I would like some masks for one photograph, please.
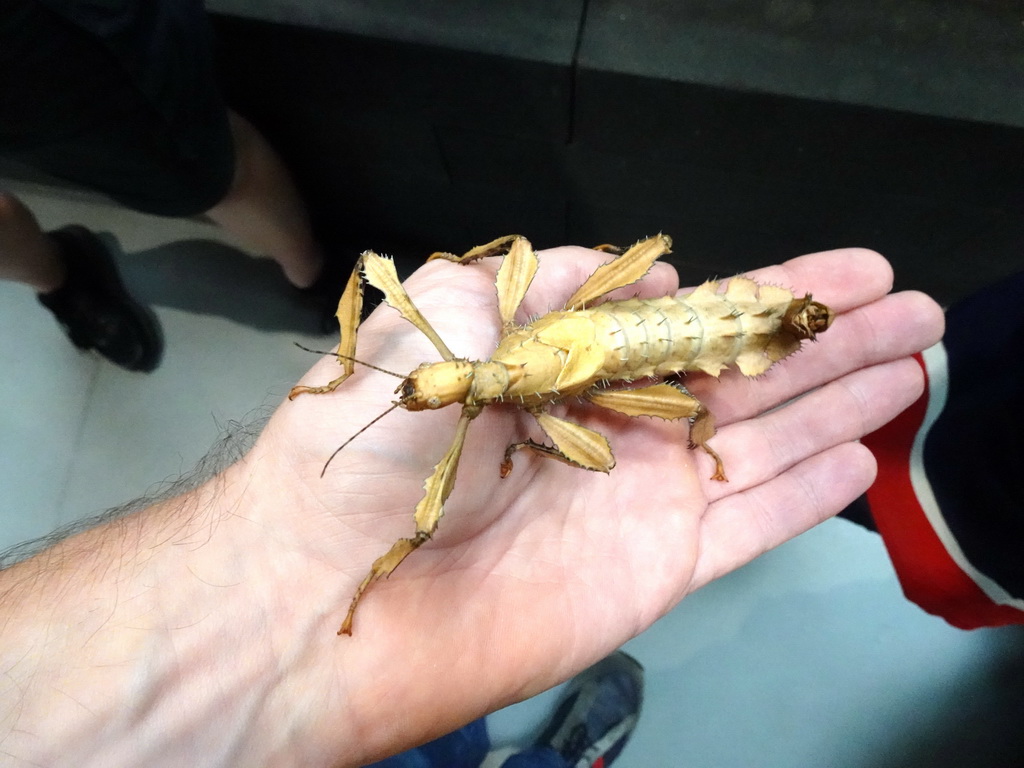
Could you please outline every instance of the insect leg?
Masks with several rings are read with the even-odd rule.
[[[431,538],[444,512],[443,506],[453,488],[458,466],[470,421],[480,413],[480,407],[465,406],[462,412],[452,444],[424,485],[425,495],[417,505],[414,516],[417,529],[412,537],[399,539],[385,554],[375,560],[369,572],[357,588],[338,634],[352,634],[352,624],[355,611],[363,594],[372,583],[380,578],[390,575],[409,554]]]
[[[672,239],[666,235],[657,235],[637,243],[613,261],[597,269],[574,294],[567,302],[565,308],[569,310],[581,309],[592,304],[603,295],[617,288],[628,285],[642,278],[658,258],[671,252]]]
[[[498,304],[503,327],[511,326],[516,311],[521,303],[538,268],[538,259],[529,241],[524,237],[517,235],[508,235],[474,248],[461,256],[443,252],[435,252],[427,260],[444,259],[461,264],[468,264],[484,257],[507,254],[497,274]]]
[[[447,252],[435,252],[428,257],[427,261],[442,259],[462,264],[467,264],[473,261],[490,256],[501,255],[508,253],[514,241],[520,238],[520,235],[506,235],[498,238],[486,244],[475,247],[460,256]]]
[[[343,374],[325,385],[313,387],[305,386],[294,386],[289,394],[289,399],[293,399],[302,393],[317,394],[333,391],[353,373],[357,334],[363,302],[363,293],[362,272],[364,257],[360,256],[355,265],[340,299],[336,313],[340,330],[340,340],[338,354],[339,363],[343,366]]]
[[[711,479],[723,482],[729,481],[724,472],[724,465],[721,458],[707,442],[716,434],[714,415],[701,403],[697,413],[693,418],[690,425],[690,438],[689,445],[691,449],[699,447],[715,460],[716,468]]]
[[[708,409],[681,386],[670,383],[660,383],[649,386],[625,390],[594,390],[586,395],[587,399],[594,404],[631,416],[649,416],[672,420],[687,418],[691,420],[690,433],[690,448],[699,447],[715,460],[716,466],[712,479],[726,482],[723,461],[708,443],[715,433],[714,417]]]
[[[506,449],[503,461],[500,466],[500,476],[504,478],[508,477],[514,469],[512,458],[515,453],[521,450],[528,450],[541,456],[560,461],[570,466],[587,469],[587,468],[565,455],[555,447],[542,444],[531,439],[511,444]]]
[[[452,360],[455,356],[416,307],[402,285],[391,259],[382,257],[371,251],[365,251],[361,258],[364,265],[364,275],[369,283],[384,293],[385,301],[429,338],[444,360]]]
[[[538,266],[538,258],[527,238],[518,237],[513,241],[507,255],[498,271],[496,283],[500,316],[504,328],[508,329],[513,323],[514,317],[536,273]]]
[[[505,457],[501,467],[501,477],[507,477],[512,471],[512,456],[517,450],[528,449],[541,456],[556,459],[568,464],[582,468],[607,473],[614,467],[615,462],[607,439],[597,432],[568,421],[543,412],[539,412],[534,414],[541,427],[555,445],[547,446],[528,440],[510,445],[506,450]]]

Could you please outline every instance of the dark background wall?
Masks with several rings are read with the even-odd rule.
[[[510,231],[527,235],[539,246],[632,241],[660,230],[674,236],[673,258],[688,283],[812,251],[850,245],[876,248],[895,262],[898,287],[920,287],[946,303],[1024,266],[1024,8],[1018,0],[535,0],[416,2],[409,0],[210,0],[222,80],[231,104],[263,129],[292,166],[314,214],[319,236],[343,259],[369,247],[395,253],[406,272],[434,249],[458,251]]]
[[[899,287],[918,287],[948,302],[1024,265],[1024,29],[1019,2],[733,0],[729,2],[539,2],[421,4],[391,0],[376,3],[342,2],[314,17],[283,2],[263,10],[263,19],[215,15],[224,82],[232,103],[266,130],[296,170],[324,237],[343,252],[372,247],[398,252],[409,268],[421,252],[462,249],[510,231],[526,234],[538,244],[628,242],[660,230],[675,236],[675,262],[692,281],[815,250],[856,244],[881,250],[896,264]]]

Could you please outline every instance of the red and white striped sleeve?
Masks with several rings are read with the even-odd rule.
[[[962,629],[1024,623],[1024,539],[1020,535],[1024,513],[1024,498],[1019,497],[1024,467],[1020,462],[1024,441],[1024,424],[1014,423],[1017,412],[1000,413],[1001,383],[992,383],[970,358],[985,351],[969,350],[964,360],[958,347],[962,335],[950,327],[945,341],[916,356],[927,377],[927,389],[920,399],[888,425],[863,439],[878,459],[879,475],[867,496],[873,518],[887,548],[906,596],[925,610]],[[970,397],[974,401],[951,408],[951,398]],[[986,401],[985,386],[994,387]],[[1023,372],[1014,375],[1024,384]],[[1024,399],[1024,385],[1017,394]]]

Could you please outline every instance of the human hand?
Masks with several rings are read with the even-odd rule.
[[[810,292],[839,315],[829,332],[755,381],[730,372],[717,379],[689,376],[685,384],[716,416],[720,431],[711,443],[724,460],[729,483],[711,481],[712,463],[705,454],[687,450],[687,425],[618,415],[584,404],[559,406],[559,412],[607,436],[618,463],[608,476],[519,453],[511,476],[500,480],[497,470],[507,444],[538,434],[530,416],[507,406],[491,406],[471,424],[454,490],[435,538],[411,555],[390,578],[371,587],[357,613],[354,638],[332,638],[352,592],[375,558],[413,530],[412,514],[426,479],[450,443],[458,410],[389,414],[340,452],[321,479],[320,470],[337,445],[390,405],[396,381],[363,367],[333,394],[298,399],[279,408],[254,453],[271,446],[289,504],[263,523],[282,550],[277,556],[318,573],[318,589],[295,597],[294,611],[322,612],[325,642],[334,642],[335,672],[345,680],[354,726],[366,734],[400,711],[401,737],[411,744],[568,678],[644,629],[689,593],[841,510],[868,487],[874,476],[874,459],[856,440],[892,418],[920,394],[920,369],[907,356],[939,340],[943,313],[929,298],[917,293],[890,294],[892,272],[884,259],[867,251],[845,250],[807,256],[751,274],[758,280]],[[466,267],[434,261],[406,283],[414,301],[456,355],[486,360],[499,335],[494,288],[495,259]],[[417,330],[383,306],[361,327],[357,357],[403,375],[438,354]],[[606,257],[584,249],[564,248],[545,252],[520,319],[556,308]],[[675,288],[673,270],[660,264],[640,287],[644,295],[663,295]],[[302,382],[320,385],[338,374],[337,362],[326,358]],[[394,731],[380,729],[379,749],[395,749]]]

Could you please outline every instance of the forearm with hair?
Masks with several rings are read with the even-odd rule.
[[[0,752],[19,764],[92,766],[291,765],[309,756],[291,735],[302,730],[295,721],[320,701],[301,701],[338,693],[332,687],[302,686],[296,681],[314,673],[314,653],[323,621],[314,611],[294,612],[286,599],[291,589],[308,592],[303,569],[290,570],[261,537],[259,502],[286,503],[243,460],[195,489],[66,538],[0,573]]]
[[[210,450],[186,473],[174,480],[160,483],[145,496],[110,509],[97,515],[76,520],[41,537],[17,544],[0,554],[0,569],[5,569],[77,533],[98,527],[103,524],[153,506],[160,502],[182,496],[198,488],[241,459],[253,446],[270,416],[265,407],[254,410],[244,421],[230,421]]]

